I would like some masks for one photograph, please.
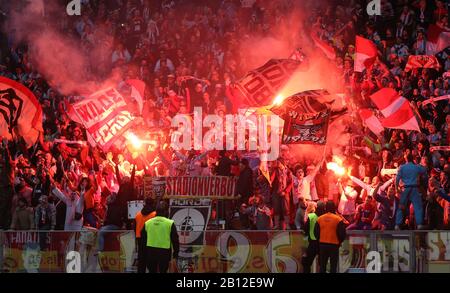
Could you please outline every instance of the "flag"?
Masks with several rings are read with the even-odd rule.
[[[316,47],[318,47],[325,55],[328,59],[334,60],[336,57],[336,53],[334,47],[332,46],[328,43],[320,38],[317,34],[317,30],[313,29],[310,35]]]
[[[235,83],[227,87],[227,95],[230,100],[236,113],[238,108],[256,107],[270,105],[278,93],[288,82],[294,72],[298,69],[302,62],[290,59],[270,59],[267,63],[260,67],[249,72],[242,78]]]
[[[354,72],[361,72],[365,69],[373,65],[376,59],[378,52],[376,45],[371,41],[360,36],[356,36],[356,50],[354,68]]]
[[[126,131],[132,127],[135,118],[129,110],[129,107],[121,94],[114,88],[108,88],[99,91],[80,101],[74,104],[70,105],[68,114],[71,119],[82,124],[86,129],[88,140],[91,145],[100,147],[106,152],[110,147],[122,138]]]
[[[142,112],[144,104],[144,94],[146,85],[143,81],[136,79],[130,79],[126,80],[126,82],[131,88],[131,97],[137,101],[139,109],[139,113],[142,114]]]
[[[298,93],[285,99],[281,105],[274,106],[269,110],[282,117],[285,121],[284,126],[282,144],[315,144],[322,145],[326,144],[327,134],[331,111],[329,105],[318,102],[318,98],[330,94],[325,90],[311,90]]]
[[[29,147],[36,143],[40,135],[43,131],[42,124],[42,109],[38,100],[32,92],[25,86],[13,80],[0,76],[0,135],[9,139],[13,139],[13,135],[17,135],[23,138],[27,146]]]
[[[361,118],[364,123],[374,134],[379,135],[384,129],[380,121],[374,114],[370,109],[359,109],[359,114]]]
[[[428,28],[427,35],[426,49],[427,55],[434,55],[445,49],[449,46],[450,46],[450,32],[443,29],[435,24],[431,24]]]
[[[415,116],[407,99],[400,96],[394,89],[388,88],[384,88],[371,95],[370,98],[381,112],[385,118],[380,120],[383,127],[390,128],[398,129],[413,130],[420,131],[420,129]]]
[[[410,55],[408,59],[408,61],[405,67],[405,71],[407,72],[415,68],[427,68],[439,70],[440,66],[438,59],[435,56],[431,55]]]
[[[290,110],[295,111],[298,113],[310,114],[311,113],[317,113],[329,109],[326,105],[319,102],[318,99],[321,97],[330,95],[328,91],[323,89],[316,90],[310,90],[301,92],[291,96],[285,99],[280,105],[276,105],[270,108],[270,111],[280,116],[287,114]]]
[[[426,100],[422,102],[422,106],[424,106],[431,103],[445,100],[449,100],[450,99],[450,95],[445,95],[443,96],[438,97],[434,98],[431,98]]]

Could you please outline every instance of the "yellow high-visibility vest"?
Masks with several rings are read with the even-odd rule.
[[[145,222],[145,229],[147,233],[147,247],[161,248],[166,249],[170,249],[171,245],[171,228],[174,222],[174,221],[164,217],[157,216]]]

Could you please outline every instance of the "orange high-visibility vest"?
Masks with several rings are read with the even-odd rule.
[[[337,229],[338,225],[342,220],[340,217],[332,213],[326,213],[318,218],[317,222],[319,226],[320,230],[320,233],[319,242],[322,243],[334,244],[339,245],[339,242],[337,234]]]
[[[154,211],[149,214],[145,216],[140,211],[136,214],[135,218],[136,224],[136,238],[141,238],[141,231],[143,228],[145,224],[145,222],[152,218],[154,218],[156,215],[156,211]]]

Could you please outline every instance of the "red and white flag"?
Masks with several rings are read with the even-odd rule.
[[[450,100],[450,95],[445,95],[443,96],[437,97],[428,99],[422,102],[422,106],[428,105],[429,104],[435,102],[446,100]]]
[[[40,135],[43,131],[42,124],[42,109],[38,100],[32,92],[25,86],[13,80],[4,77],[0,77],[0,136],[12,139],[13,134],[22,137],[25,141],[28,147],[29,147],[36,143]]]
[[[383,88],[370,96],[371,99],[377,107],[381,112],[385,118],[381,120],[382,127],[389,128],[420,131],[420,128],[409,103],[408,100],[398,94],[394,89],[388,88]]]
[[[371,109],[359,109],[359,114],[364,123],[374,134],[379,135],[384,129],[384,128],[380,121],[374,114]]]
[[[356,36],[356,50],[354,68],[354,72],[362,72],[365,68],[369,68],[375,62],[378,52],[376,45],[371,41],[360,36]]]
[[[426,68],[439,70],[440,66],[438,59],[435,56],[431,55],[410,55],[408,59],[408,61],[405,67],[405,71],[407,72],[415,68]]]
[[[105,152],[117,141],[122,138],[125,132],[132,127],[135,118],[130,111],[127,103],[123,96],[114,88],[108,88],[97,92],[86,98],[74,104],[70,105],[68,114],[71,119],[84,125],[88,136],[88,140],[91,145],[101,147]]]
[[[431,24],[428,28],[427,35],[426,49],[427,55],[434,55],[445,49],[449,46],[450,46],[450,32],[440,27],[435,24]]]
[[[236,113],[238,109],[253,107],[259,107],[272,104],[274,98],[278,95],[280,90],[287,84],[296,70],[298,70],[302,62],[291,59],[271,59],[262,66],[250,71],[243,77],[231,85],[227,86],[226,91],[227,96],[233,104],[233,112]]]
[[[137,101],[139,109],[139,113],[142,114],[142,112],[144,104],[144,94],[146,85],[143,81],[136,79],[130,79],[125,81],[131,88],[131,97]]]
[[[335,60],[336,56],[336,53],[334,48],[329,44],[325,41],[323,40],[317,35],[318,31],[315,29],[313,29],[310,35],[314,43],[325,55],[328,59]]]

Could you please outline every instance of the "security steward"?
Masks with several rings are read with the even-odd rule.
[[[145,253],[145,250],[141,250],[142,247],[141,242],[141,232],[144,227],[145,223],[156,216],[156,212],[154,206],[154,202],[152,198],[149,197],[145,199],[144,206],[141,211],[137,212],[135,216],[135,227],[136,243],[138,250],[138,260],[140,260],[140,255]],[[145,261],[138,261],[138,273],[145,273],[146,265]]]
[[[156,208],[156,216],[146,222],[141,232],[141,248],[144,252],[140,257],[140,262],[145,260],[146,266],[150,273],[166,273],[168,270],[170,261],[172,258],[178,258],[179,248],[179,239],[174,221],[168,218],[168,205],[164,202],[161,201]]]
[[[308,247],[305,254],[302,258],[303,273],[311,273],[311,266],[315,258],[319,252],[319,244],[317,239],[315,235],[315,227],[317,224],[318,217],[322,216],[325,212],[325,203],[322,201],[318,201],[315,211],[308,214],[307,220],[304,226],[304,231],[308,238]]]
[[[319,257],[320,273],[326,273],[326,269],[329,259],[330,261],[330,273],[336,273],[337,271],[339,252],[339,248],[341,244],[345,239],[346,233],[345,225],[342,218],[336,215],[336,207],[333,201],[326,201],[326,212],[328,212],[317,219],[317,223],[315,227],[315,235],[319,242]]]

